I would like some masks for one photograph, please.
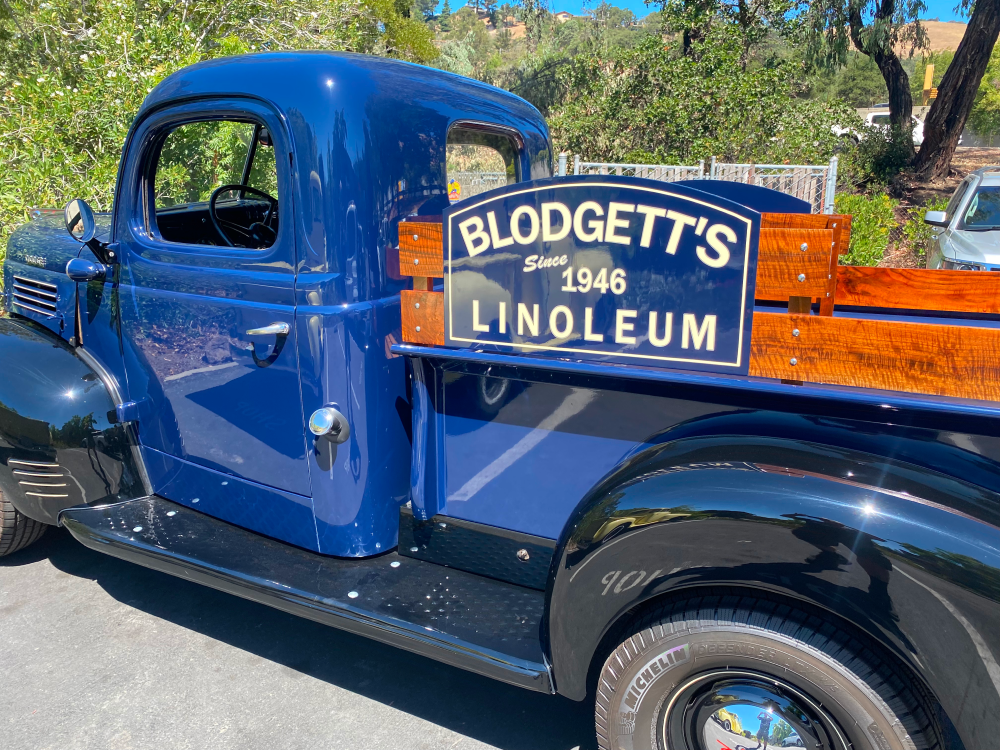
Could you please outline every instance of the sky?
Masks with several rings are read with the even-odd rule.
[[[921,17],[928,19],[937,18],[941,21],[967,21],[955,12],[955,6],[958,5],[958,0],[924,0],[928,10]],[[586,0],[549,0],[550,8],[553,12],[568,11],[576,15],[585,14],[584,7]],[[639,17],[647,15],[655,6],[647,6],[643,0],[609,0],[611,4],[631,10]],[[456,9],[463,3],[459,2],[451,5]],[[590,2],[589,7],[597,6],[597,2]]]

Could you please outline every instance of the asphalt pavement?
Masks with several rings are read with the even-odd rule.
[[[5,750],[156,748],[174,750],[321,748],[325,750],[440,749],[561,750],[594,749],[592,711],[585,705],[508,686],[387,646],[88,550],[62,530],[50,529],[38,544],[0,561],[0,745]]]

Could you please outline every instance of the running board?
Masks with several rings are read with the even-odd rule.
[[[451,665],[532,690],[554,692],[540,643],[540,627],[544,609],[544,593],[392,553],[365,559],[331,558],[269,539],[153,495],[103,507],[75,507],[62,511],[60,521],[76,539],[91,549],[202,584],[429,657]]]

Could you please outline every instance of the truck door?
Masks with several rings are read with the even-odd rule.
[[[294,291],[295,271],[288,146],[280,120],[264,106],[244,102],[204,101],[168,109],[147,119],[132,136],[119,194],[116,235],[124,261],[121,307],[123,351],[131,398],[138,402],[140,440],[153,487],[159,495],[248,528],[309,548],[317,548],[296,356]]]

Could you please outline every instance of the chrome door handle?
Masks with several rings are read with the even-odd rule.
[[[261,335],[280,335],[285,336],[289,334],[290,330],[289,324],[284,322],[275,323],[259,328],[254,328],[246,331],[246,335],[252,336]]]
[[[262,368],[267,367],[275,361],[280,354],[283,348],[287,337],[290,332],[290,324],[283,322],[279,322],[258,328],[254,328],[246,331],[246,335],[250,336],[265,335],[273,335],[277,337],[271,352],[266,358],[259,357],[256,351],[254,343],[250,343],[247,348],[250,352],[256,365]]]

